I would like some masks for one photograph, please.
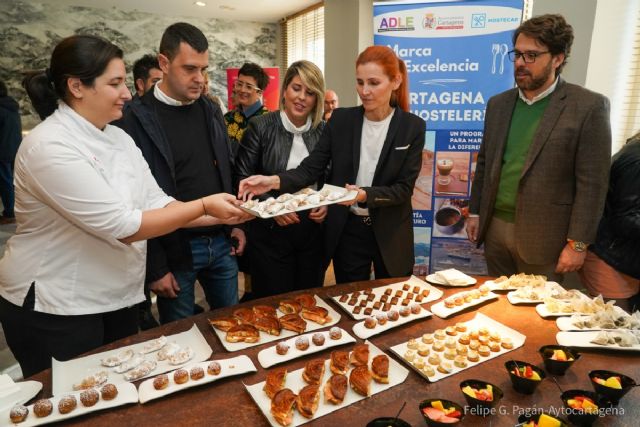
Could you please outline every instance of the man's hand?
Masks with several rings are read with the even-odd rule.
[[[231,251],[231,255],[240,256],[242,255],[246,246],[246,236],[243,230],[238,228],[233,228],[231,232],[231,239],[236,238],[238,243],[237,248],[232,245]]]
[[[466,220],[466,224],[465,226],[468,238],[472,243],[477,243],[478,238],[479,226],[479,217],[475,216],[473,217],[468,217]]]
[[[225,193],[219,193],[202,198],[202,202],[206,208],[205,214],[207,215],[215,217],[223,224],[236,224],[251,219],[253,216],[238,208],[241,203],[235,196]]]
[[[367,198],[367,194],[365,190],[361,189],[360,187],[356,185],[346,184],[345,188],[348,191],[357,191],[356,199],[341,202],[337,203],[344,206],[349,206],[353,205],[357,203],[362,203],[366,202]]]
[[[279,226],[286,226],[294,224],[300,223],[300,220],[298,216],[295,212],[285,214],[273,217],[273,218]]]
[[[317,223],[322,223],[325,219],[327,215],[328,211],[328,207],[326,206],[320,206],[322,207],[313,208],[310,213],[308,218]]]
[[[164,276],[160,279],[153,282],[149,283],[149,289],[159,296],[167,298],[177,298],[177,293],[181,290],[171,271]]]
[[[568,242],[563,249],[560,255],[556,268],[555,272],[562,274],[579,270],[582,266],[587,255],[586,251],[582,252],[578,252],[572,249]]]
[[[240,181],[239,186],[238,198],[244,201],[251,199],[255,196],[263,194],[274,189],[279,189],[280,185],[280,178],[276,175],[270,176],[258,175],[254,175]]]

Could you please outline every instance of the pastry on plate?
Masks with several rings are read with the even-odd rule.
[[[282,389],[283,389],[286,381],[287,372],[287,368],[276,368],[269,371],[267,375],[265,380],[265,384],[263,388],[268,397],[273,399],[276,393]]]
[[[352,365],[357,366],[367,366],[369,358],[369,348],[368,344],[358,344],[354,346],[354,347],[350,355],[350,361]]]
[[[336,350],[331,352],[330,361],[330,370],[335,374],[346,374],[348,370],[349,362],[349,352],[340,350]]]
[[[233,327],[226,333],[226,340],[229,342],[242,342],[253,343],[259,341],[260,337],[258,330],[253,326],[249,324],[241,324]]]
[[[293,420],[293,411],[297,396],[289,389],[282,389],[274,395],[271,401],[271,414],[278,423],[283,426],[287,426],[291,424]]]
[[[250,308],[242,307],[244,308],[239,308],[233,311],[233,317],[234,317],[242,324],[252,324],[254,320],[255,316],[254,311]]]
[[[327,381],[324,387],[324,391],[325,401],[335,404],[339,404],[343,401],[347,391],[348,385],[348,381],[346,376],[342,374],[333,374]]]
[[[302,294],[295,297],[294,298],[300,305],[301,303],[302,308],[308,308],[315,307],[316,305],[316,300],[314,296],[310,294]]]
[[[365,397],[370,395],[370,388],[372,376],[367,366],[358,366],[353,369],[352,370],[349,377],[349,382],[353,390],[357,393]]]
[[[304,369],[302,375],[303,380],[309,384],[319,385],[323,378],[325,367],[325,359],[315,359],[310,361],[306,364]]]
[[[212,319],[208,319],[211,326],[226,333],[231,327],[238,325],[238,319],[234,317],[221,317],[223,318]]]
[[[298,302],[292,299],[285,299],[280,302],[279,307],[280,311],[281,311],[286,314],[296,314],[300,312],[302,308],[301,304]]]
[[[379,383],[385,383],[385,384],[389,382],[389,359],[387,355],[382,354],[382,355],[375,356],[372,360],[371,367],[372,376],[375,381]]]
[[[254,312],[257,317],[266,316],[273,317],[277,317],[277,312],[275,308],[271,306],[265,305],[257,305],[252,307],[253,312]]]
[[[292,314],[287,314],[279,318],[280,326],[284,329],[293,331],[297,333],[303,333],[306,329],[306,325],[307,327],[306,321],[301,318],[298,314]]]
[[[327,309],[318,306],[306,307],[305,308],[303,304],[303,308],[301,312],[301,316],[306,319],[321,324],[325,324],[331,321],[331,317],[330,317]]]
[[[299,413],[304,417],[309,419],[313,417],[318,407],[320,396],[320,386],[313,384],[303,387],[299,392],[296,401],[296,406]]]
[[[258,330],[275,336],[279,336],[281,331],[281,326],[278,319],[276,317],[268,316],[258,316],[254,319],[253,326]]]

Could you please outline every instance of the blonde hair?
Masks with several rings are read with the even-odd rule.
[[[325,84],[322,72],[314,63],[306,60],[293,62],[288,68],[284,77],[281,89],[281,94],[279,106],[280,110],[284,110],[284,93],[294,77],[298,75],[304,85],[316,95],[316,102],[314,107],[311,112],[312,122],[312,127],[316,128],[323,119],[324,102]]]

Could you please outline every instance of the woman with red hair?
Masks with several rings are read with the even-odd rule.
[[[336,283],[369,280],[372,264],[376,279],[410,275],[414,264],[411,196],[420,168],[425,135],[425,122],[409,112],[407,71],[404,63],[390,48],[383,46],[371,46],[364,50],[356,59],[356,88],[363,105],[357,107],[336,109],[325,127],[319,142],[310,154],[297,168],[272,176],[255,175],[240,181],[239,193],[242,198],[252,197],[274,189],[284,192],[294,192],[317,181],[320,176],[327,172],[326,183],[357,190],[357,196],[350,206],[330,205],[325,230],[325,248],[326,262],[333,258]]]

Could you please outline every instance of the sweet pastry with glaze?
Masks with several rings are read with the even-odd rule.
[[[339,299],[339,302],[344,303],[348,301],[349,299],[349,295],[347,294],[342,295]]]
[[[406,298],[405,298],[401,301],[401,305],[404,307],[408,306],[410,304],[411,300],[412,299]]]
[[[368,344],[358,344],[354,346],[354,347],[350,355],[350,363],[355,366],[367,366],[369,359],[369,348]]]
[[[265,316],[269,317],[273,317],[277,318],[277,312],[275,308],[271,306],[267,305],[256,305],[252,307],[252,309],[256,317],[261,317]]]
[[[303,333],[306,329],[307,325],[306,321],[301,318],[298,314],[292,314],[287,314],[279,318],[279,322],[280,326],[284,329],[293,331],[297,333]]]
[[[467,327],[466,324],[462,323],[463,322],[459,322],[455,324],[455,327],[456,331],[461,332],[465,332],[467,331]]]
[[[376,382],[381,383],[387,384],[389,381],[389,359],[387,355],[382,354],[374,357],[371,364],[371,374],[373,378]]]
[[[485,345],[481,345],[478,349],[477,352],[478,352],[480,356],[486,357],[489,356],[491,351],[489,347]]]
[[[53,403],[48,399],[41,399],[36,401],[33,407],[34,414],[39,418],[45,417],[51,414],[53,409]]]
[[[368,289],[363,290],[363,294],[368,295],[373,294],[373,290],[370,288],[366,288]]]
[[[445,347],[444,346],[444,342],[440,341],[435,341],[432,345],[432,350],[439,352],[443,351]]]
[[[281,342],[276,345],[276,353],[280,355],[285,355],[288,351],[290,347],[289,346],[286,342]]]
[[[398,312],[394,310],[390,310],[387,314],[387,317],[389,321],[397,321],[399,318],[399,314]]]
[[[399,304],[400,301],[398,297],[392,297],[390,301],[390,302],[392,305],[396,305]]]
[[[127,349],[122,351],[121,351],[116,354],[101,360],[101,365],[108,367],[113,367],[118,366],[132,358],[135,352],[131,349]]]
[[[418,348],[418,343],[415,339],[411,338],[407,343],[407,347],[408,349],[417,350]]]
[[[382,326],[383,325],[387,323],[388,318],[386,314],[385,313],[381,313],[375,316],[378,324]]]
[[[417,351],[420,356],[428,356],[430,352],[430,348],[427,344],[421,343],[418,346]]]
[[[489,343],[489,348],[491,352],[499,352],[501,349],[501,347],[499,343],[497,342],[493,342],[493,341]]]
[[[281,331],[281,326],[279,321],[277,317],[267,316],[257,316],[254,320],[253,325],[257,330],[270,334],[270,335],[279,336]]]
[[[479,329],[478,332],[480,336],[487,336],[487,338],[490,334],[490,331],[485,327],[483,327]]]
[[[388,289],[385,289],[384,295],[391,296],[391,295],[393,292],[394,291],[390,288],[386,288]]]
[[[226,333],[226,340],[229,342],[243,342],[252,343],[260,341],[260,336],[258,331],[253,325],[247,324],[241,324],[233,327]]]
[[[305,309],[311,308],[316,306],[316,300],[314,296],[310,294],[302,294],[295,297],[294,298],[300,305],[301,303],[302,308]]]
[[[221,371],[221,365],[216,361],[211,361],[207,367],[207,373],[210,375],[219,375]]]
[[[363,307],[357,306],[353,308],[352,312],[355,314],[359,314],[361,312],[362,308]]]
[[[271,414],[278,423],[283,426],[289,426],[293,420],[293,411],[297,398],[297,396],[289,389],[285,388],[285,389],[280,390],[272,397],[271,404]]]
[[[189,376],[188,372],[184,369],[179,369],[174,372],[173,379],[176,384],[182,384],[187,382],[189,378]]]
[[[408,317],[411,313],[411,311],[409,307],[401,307],[399,311],[400,316],[404,317]]]
[[[446,334],[444,330],[442,329],[437,329],[434,333],[434,335],[435,339],[442,340],[446,338]]]
[[[498,342],[498,344],[501,340],[501,339],[500,335],[496,332],[491,332],[489,337],[490,339],[490,341]]]
[[[380,301],[376,301],[376,303],[375,301],[372,308],[376,310],[379,310],[381,308],[382,304]]]
[[[479,341],[481,345],[488,345],[489,341],[489,337],[487,336],[481,335],[478,337],[478,341]]]
[[[330,359],[330,370],[335,374],[346,374],[348,370],[349,362],[349,352],[345,351],[336,350],[331,352]]]
[[[304,417],[309,419],[313,418],[314,415],[317,410],[320,398],[320,386],[315,384],[311,384],[304,387],[299,391],[296,401],[296,406],[299,413]]]
[[[451,373],[452,369],[452,367],[451,363],[447,362],[442,362],[437,368],[438,371],[445,374]]]
[[[348,301],[348,305],[353,306],[355,306],[357,303],[357,299],[351,299]]]
[[[145,354],[157,351],[166,345],[168,339],[164,336],[160,336],[159,338],[151,340],[147,342],[146,342],[141,351],[144,355]]]
[[[455,349],[457,344],[455,338],[447,338],[444,345],[446,346],[444,347],[451,349]]]
[[[423,334],[421,341],[426,344],[431,344],[434,342],[434,338],[433,334],[427,333],[428,334]]]
[[[425,363],[424,359],[422,357],[419,357],[415,358],[413,362],[412,361],[413,366],[417,368],[417,369],[421,369],[424,367]]]
[[[368,294],[366,299],[369,303],[370,302],[374,301],[375,297],[375,295],[373,294]]]
[[[456,350],[451,348],[447,348],[444,353],[444,358],[449,360],[453,360],[457,355],[457,354]]]
[[[405,293],[401,290],[397,290],[394,295],[397,298],[402,298],[404,294]]]
[[[366,328],[371,329],[375,328],[376,324],[377,324],[376,320],[372,317],[367,317],[364,322],[365,329]]]
[[[233,317],[237,319],[240,324],[252,324],[255,318],[255,313],[251,308],[243,307],[237,309],[233,311]]]
[[[504,337],[501,342],[501,346],[506,349],[512,349],[514,346],[512,341],[511,338],[507,337]]]
[[[403,358],[409,362],[412,362],[416,357],[416,351],[414,350],[408,349],[404,354]]]
[[[475,362],[479,361],[479,357],[478,353],[474,350],[470,350],[467,355],[467,359],[471,362]]]
[[[380,297],[380,302],[384,303],[388,302],[389,296],[385,294]]]
[[[173,357],[181,348],[180,345],[175,342],[169,342],[161,349],[160,349],[156,355],[156,358],[160,361],[169,359],[169,357]]]
[[[208,319],[211,326],[221,331],[226,332],[234,326],[238,325],[238,319],[234,317],[221,317],[223,318],[212,319]]]
[[[363,308],[367,306],[368,301],[365,299],[364,299],[359,302],[359,306]]]
[[[329,335],[330,339],[335,340],[337,340],[341,338],[342,337],[342,333],[341,328],[333,326],[329,331]]]
[[[198,380],[204,378],[205,374],[204,370],[201,366],[196,366],[190,369],[190,379],[193,380]]]
[[[370,395],[370,388],[372,377],[371,373],[366,365],[362,366],[357,366],[353,369],[351,371],[349,378],[349,382],[353,390],[357,393],[365,397]]]
[[[157,376],[156,376],[153,381],[153,385],[154,389],[159,390],[165,389],[169,384],[169,380],[167,375],[166,374],[162,374]]]
[[[17,424],[23,422],[27,417],[29,413],[29,411],[27,407],[23,405],[16,405],[11,408],[9,416],[12,423]]]
[[[302,375],[303,380],[309,384],[320,384],[323,378],[325,367],[325,359],[315,359],[310,361],[306,364],[304,369]]]
[[[372,307],[368,307],[364,309],[363,313],[368,316],[372,314],[373,310],[373,308]]]
[[[452,326],[447,326],[445,329],[445,331],[446,335],[453,336],[457,335],[457,333],[456,329]]]
[[[280,302],[279,307],[280,311],[286,314],[296,314],[298,313],[303,309],[300,303],[292,299],[285,299]],[[346,302],[348,298],[348,295],[343,295],[340,300],[340,302]]]
[[[90,375],[84,378],[78,383],[73,385],[73,390],[82,390],[95,387],[100,385],[106,382],[108,378],[108,373],[105,369],[105,371],[100,371]]]
[[[402,290],[405,291],[409,291],[410,289],[410,285],[406,283],[403,286]]]
[[[324,387],[324,391],[325,401],[335,404],[339,404],[342,403],[346,394],[348,386],[348,380],[346,376],[342,374],[334,374],[326,382]]]
[[[417,304],[412,304],[410,307],[411,313],[414,314],[418,314],[420,313],[422,309],[421,305]]]
[[[432,366],[426,365],[421,369],[421,372],[428,377],[431,377],[435,375],[435,371]]]
[[[468,352],[468,347],[465,345],[460,344],[456,347],[456,351],[458,355],[466,355]]]
[[[301,314],[302,317],[308,320],[321,324],[325,324],[331,321],[331,317],[330,317],[327,309],[318,306],[304,307],[303,303],[303,308]]]
[[[467,363],[466,358],[463,356],[456,356],[454,360],[454,365],[459,368],[466,368],[468,364]]]
[[[439,355],[435,353],[433,353],[429,356],[428,361],[428,363],[435,366],[439,365],[441,361],[441,359]]]
[[[312,341],[314,345],[319,346],[325,345],[324,344],[325,342],[325,338],[324,334],[320,333],[314,333],[312,337]]]
[[[270,370],[267,374],[263,388],[263,389],[269,398],[273,399],[277,392],[283,389],[286,381],[287,372],[286,368],[281,367]]]
[[[416,295],[415,300],[416,303],[421,303],[423,301],[424,297],[423,298],[422,294],[418,294],[420,295]]]
[[[118,394],[118,390],[116,386],[111,383],[110,383],[103,385],[100,392],[102,400],[112,400],[116,398]]]
[[[459,338],[458,341],[461,344],[465,345],[469,345],[470,341],[470,338],[468,334],[463,333]]]
[[[430,294],[430,290],[428,289],[423,289],[421,293],[422,296],[426,298]]]
[[[455,307],[455,302],[453,298],[454,297],[449,297],[445,299],[444,300],[444,304],[446,308],[451,308]]]
[[[304,351],[308,349],[309,347],[309,341],[307,337],[298,337],[295,342],[295,345],[298,350]]]
[[[60,414],[67,414],[74,410],[77,406],[77,400],[75,396],[71,395],[66,395],[61,398],[58,403],[58,410]]]
[[[391,304],[387,302],[388,303],[384,303],[382,307],[382,311],[386,312],[390,311],[391,307]]]

